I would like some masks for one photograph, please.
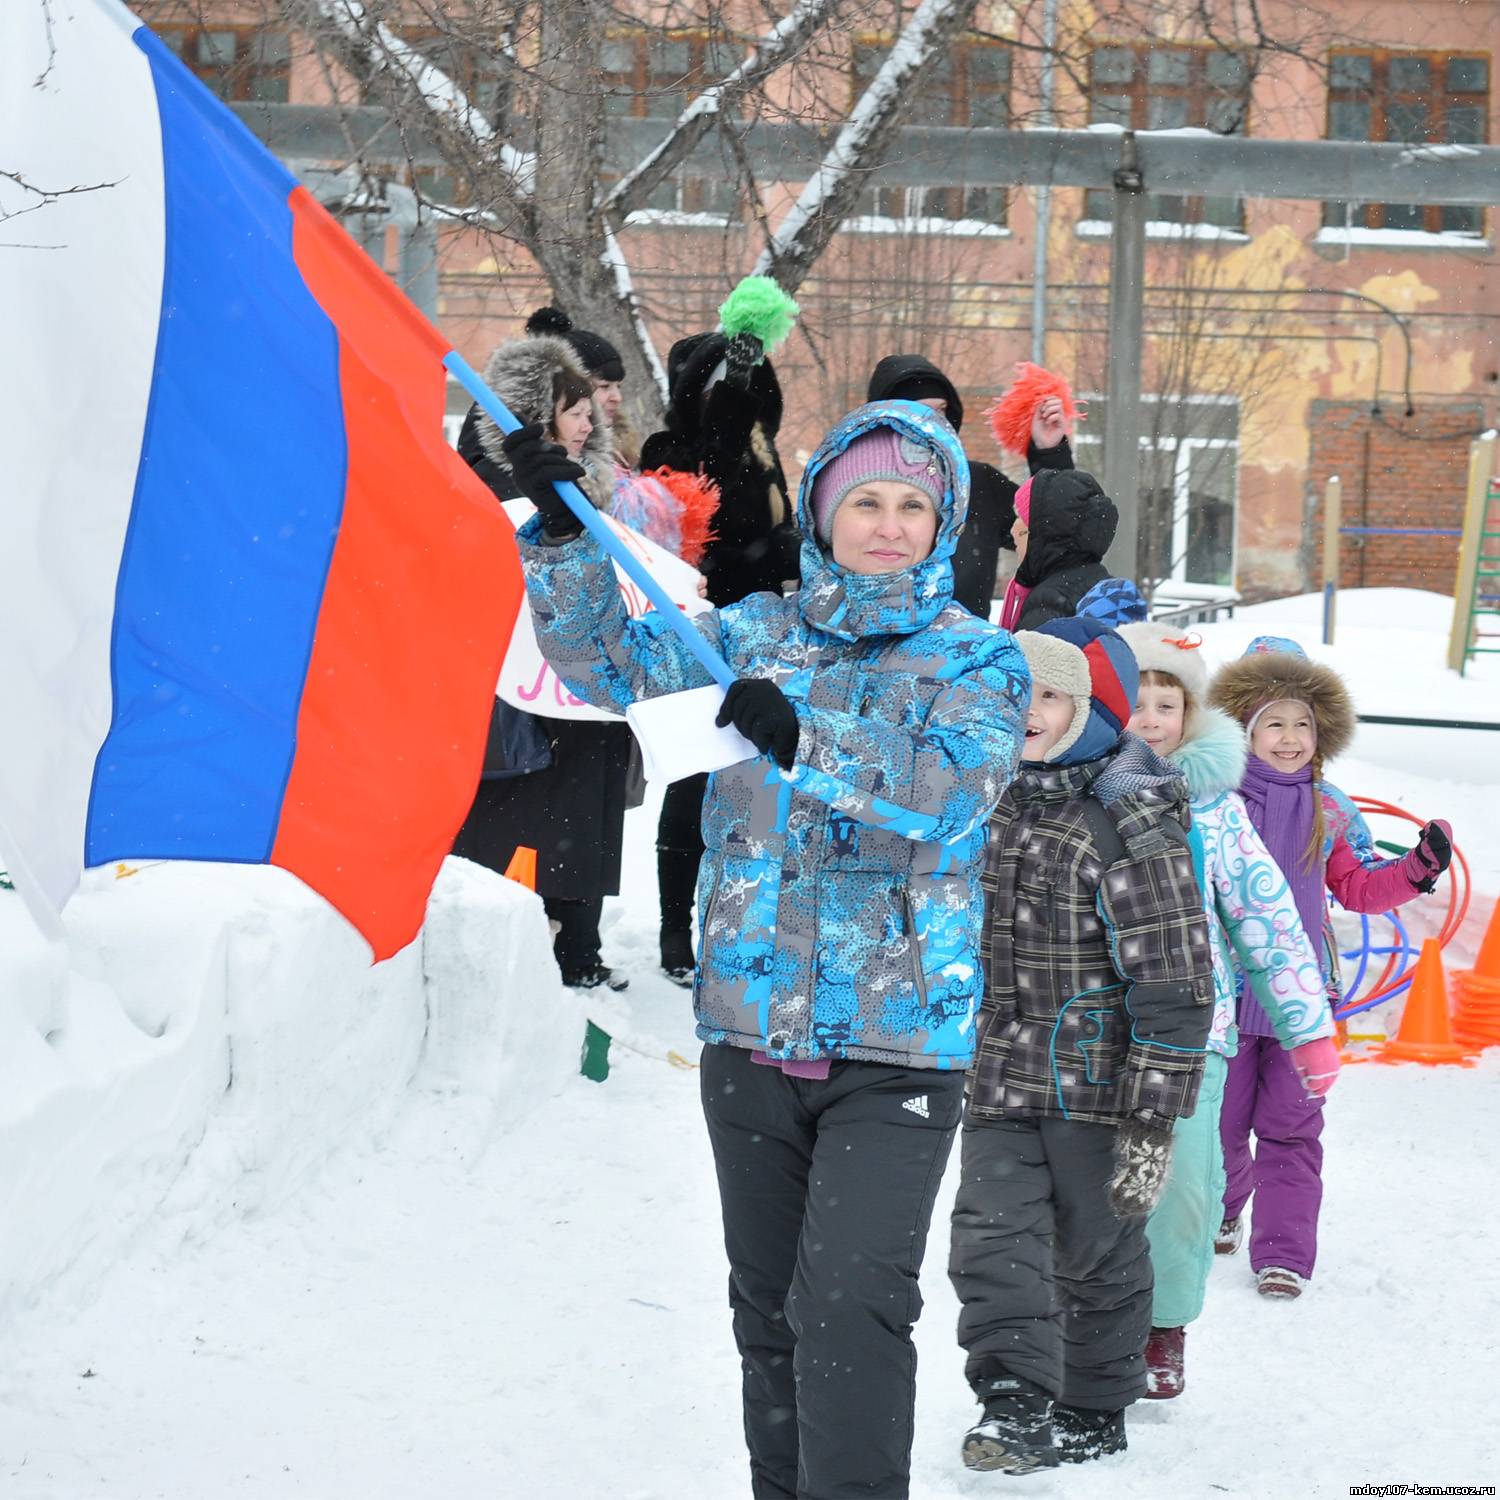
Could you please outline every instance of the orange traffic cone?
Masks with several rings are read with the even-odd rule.
[[[1456,1003],[1453,1014],[1455,1040],[1475,1049],[1500,1045],[1500,903],[1496,903],[1474,968],[1457,972],[1455,976]]]
[[[527,846],[518,846],[504,873],[506,877],[535,892],[537,888],[537,851]]]
[[[1396,1038],[1384,1044],[1379,1059],[1386,1062],[1409,1061],[1431,1064],[1465,1062],[1466,1049],[1453,1041],[1446,984],[1439,945],[1435,938],[1426,938],[1423,944]]]
[[[1471,989],[1482,991],[1500,991],[1500,901],[1497,901],[1490,920],[1473,969],[1465,971],[1465,979]]]

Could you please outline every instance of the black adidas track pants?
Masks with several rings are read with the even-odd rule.
[[[702,1096],[719,1182],[730,1274],[729,1297],[743,1372],[744,1421],[755,1500],[906,1500],[912,1442],[916,1360],[911,1333],[921,1308],[918,1280],[933,1205],[962,1109],[963,1073],[862,1062],[835,1062],[827,1080],[802,1080],[753,1061],[747,1050],[708,1044],[702,1055]]]

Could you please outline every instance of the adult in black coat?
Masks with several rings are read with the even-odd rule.
[[[1013,630],[1033,630],[1050,620],[1084,614],[1111,625],[1146,617],[1146,605],[1131,581],[1114,578],[1102,560],[1113,541],[1118,522],[1118,509],[1091,474],[1081,470],[1039,472],[1033,476],[1020,499],[1023,513],[1012,528],[1020,562],[1006,596],[1000,623]]]
[[[981,618],[988,618],[993,600],[999,550],[1013,548],[1011,534],[1017,485],[997,467],[970,458],[970,499],[968,516],[953,558],[955,600]],[[964,407],[953,382],[932,362],[917,354],[894,354],[880,360],[869,380],[867,400],[906,399],[922,402],[943,413],[957,432],[962,427]],[[1032,474],[1044,469],[1070,470],[1073,466],[1072,454],[1060,416],[1042,425],[1042,444],[1038,444],[1038,423],[1033,423],[1033,437],[1027,456]]]
[[[699,567],[707,578],[708,598],[716,607],[733,603],[756,591],[780,592],[798,579],[801,538],[788,496],[788,487],[774,441],[783,415],[783,395],[770,360],[737,366],[731,362],[729,342],[721,332],[699,333],[677,341],[668,353],[669,402],[665,429],[649,436],[641,448],[641,469],[664,467],[704,475],[719,488],[720,499],[714,520],[715,539],[708,544]]]
[[[559,926],[553,946],[565,983],[589,988],[602,983],[622,989],[626,981],[601,964],[599,927],[603,898],[619,892],[631,733],[624,723],[561,719],[523,713],[496,701],[482,779],[452,852],[503,873],[518,845],[537,850],[537,888],[550,920]],[[563,436],[551,427],[559,399],[590,403],[592,427],[577,457],[587,472],[580,485],[598,507],[609,508],[614,472],[608,449],[608,430],[592,400],[593,382],[566,341],[552,336],[534,336],[501,344],[485,369],[486,382],[521,422],[543,422],[554,439]],[[502,501],[522,497],[494,422],[476,406],[468,412],[457,449]],[[550,749],[550,765],[518,774],[507,753],[516,747],[518,724]]]
[[[710,541],[698,566],[706,578],[707,598],[718,608],[757,592],[780,592],[799,581],[801,540],[774,440],[784,412],[781,388],[769,359],[747,359],[747,349],[718,332],[704,332],[676,341],[668,355],[669,402],[665,429],[647,437],[640,456],[643,471],[663,467],[707,476],[721,492]],[[670,784],[664,798],[657,841],[663,970],[676,982],[690,985],[693,972],[692,909],[702,851],[701,812],[707,777],[699,774]]]

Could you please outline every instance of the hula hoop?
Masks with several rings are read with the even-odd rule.
[[[1374,1007],[1404,992],[1410,986],[1415,959],[1420,953],[1420,945],[1414,946],[1399,916],[1393,910],[1378,917],[1392,925],[1395,940],[1389,945],[1371,944],[1370,914],[1361,914],[1361,946],[1340,953],[1341,959],[1358,959],[1358,965],[1345,1002],[1334,1010],[1335,1019],[1341,1021]],[[1462,926],[1469,908],[1471,893],[1470,871],[1465,855],[1455,842],[1447,882],[1447,909],[1437,938],[1440,947],[1446,947]],[[1401,807],[1381,799],[1356,796],[1353,801],[1361,813],[1390,816],[1424,827],[1426,820]],[[1375,957],[1386,959],[1368,994],[1358,994]]]

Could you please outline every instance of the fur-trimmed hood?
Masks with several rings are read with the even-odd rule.
[[[1259,708],[1278,700],[1296,700],[1309,705],[1317,731],[1317,753],[1324,763],[1337,757],[1352,744],[1357,722],[1353,702],[1340,676],[1331,668],[1308,658],[1291,642],[1281,643],[1292,649],[1269,649],[1255,641],[1245,655],[1223,667],[1211,683],[1209,701],[1245,727]]]
[[[1227,714],[1217,708],[1199,707],[1195,713],[1190,735],[1167,757],[1182,773],[1186,780],[1190,798],[1195,802],[1205,801],[1239,787],[1249,755],[1243,727]]]
[[[593,384],[581,361],[564,339],[549,335],[536,335],[502,343],[493,352],[483,374],[486,383],[520,422],[549,424],[553,415],[553,381],[560,370],[568,369],[586,384]],[[613,490],[613,465],[609,447],[609,432],[596,402],[591,402],[593,427],[579,460],[588,472],[582,486],[595,506],[608,511]],[[502,447],[503,435],[490,417],[481,411],[477,423],[478,440],[488,460],[507,477],[511,467]]]

